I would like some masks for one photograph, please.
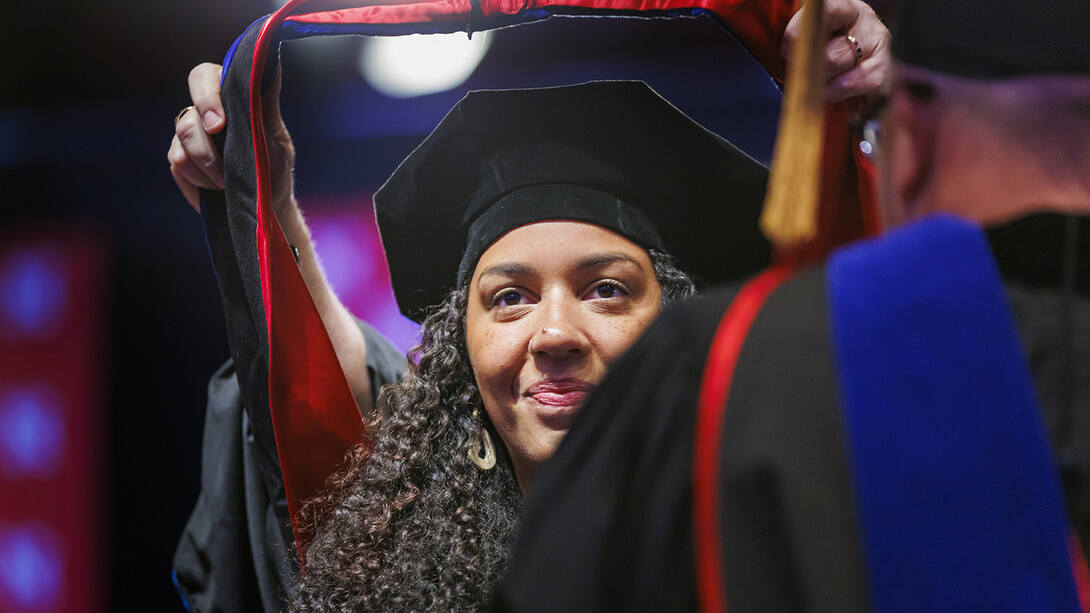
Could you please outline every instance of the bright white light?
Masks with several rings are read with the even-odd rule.
[[[464,33],[413,35],[390,37],[378,37],[366,39],[361,51],[359,66],[362,75],[377,90],[391,97],[405,98],[452,89],[463,83],[474,71],[486,52],[491,41],[485,32],[477,32],[471,39]]]

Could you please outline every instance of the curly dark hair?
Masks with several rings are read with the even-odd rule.
[[[347,467],[329,479],[327,493],[307,503],[303,517],[314,526],[316,535],[306,552],[306,572],[297,580],[289,610],[300,612],[362,611],[477,611],[486,608],[507,559],[522,500],[511,460],[483,409],[477,413],[496,444],[497,462],[493,470],[481,470],[468,457],[478,427],[471,413],[481,402],[468,356],[465,333],[468,284],[450,294],[423,322],[421,343],[410,352],[407,373],[401,382],[384,386],[378,398],[375,412],[367,421],[373,444],[358,444],[349,455]],[[664,305],[695,295],[693,281],[675,266],[671,256],[649,249]]]

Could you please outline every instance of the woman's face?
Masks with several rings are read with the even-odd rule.
[[[649,256],[644,249],[620,235],[596,225],[569,221],[550,221],[523,226],[506,233],[482,254],[471,281],[467,312],[467,346],[479,389],[489,416],[510,453],[522,489],[527,490],[538,465],[553,453],[588,393],[603,376],[609,363],[629,347],[660,311],[660,291]]]

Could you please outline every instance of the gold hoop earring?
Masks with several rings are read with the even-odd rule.
[[[477,408],[474,408],[472,415],[473,419],[477,426],[470,449],[468,453],[470,459],[482,470],[489,470],[495,467],[496,461],[496,453],[493,441],[488,431],[480,420]]]

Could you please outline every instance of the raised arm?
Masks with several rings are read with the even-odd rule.
[[[294,150],[290,136],[279,112],[279,77],[264,98],[267,138],[273,185],[273,207],[288,243],[297,247],[301,272],[332,342],[341,366],[361,412],[366,416],[372,408],[374,395],[366,363],[367,351],[365,339],[355,319],[338,298],[329,284],[313,246],[310,231],[294,196],[292,174]],[[221,66],[204,62],[191,71],[188,82],[193,105],[179,115],[168,154],[171,172],[180,190],[193,208],[200,211],[199,189],[223,190],[224,172],[221,152],[212,137],[225,128],[225,116],[220,95]]]

